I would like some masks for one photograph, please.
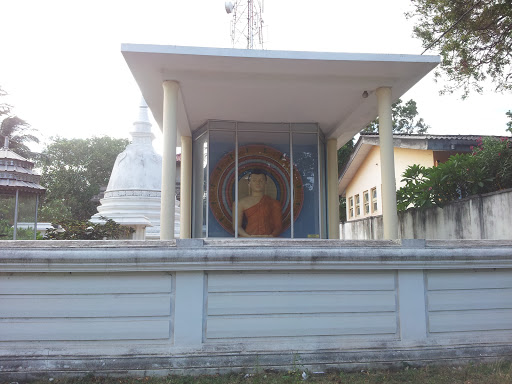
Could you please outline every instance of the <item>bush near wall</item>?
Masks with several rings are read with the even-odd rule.
[[[406,184],[397,191],[397,207],[400,212],[412,207],[417,208],[442,207],[449,202],[473,195],[492,192],[512,187],[512,142],[510,138],[503,138],[499,139],[487,137],[478,141],[478,145],[468,154],[458,154],[450,157],[449,160],[434,167],[428,168],[418,165],[409,166],[403,174],[403,180]]]
[[[111,219],[105,219],[105,224],[96,224],[88,221],[70,220],[65,220],[58,222],[59,228],[54,228],[47,231],[44,238],[46,240],[82,240],[125,239],[130,238],[134,230],[130,228],[122,226]]]

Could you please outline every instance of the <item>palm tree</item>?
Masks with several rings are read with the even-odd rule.
[[[34,153],[30,150],[26,144],[32,142],[39,143],[39,139],[31,133],[35,130],[25,121],[17,116],[11,115],[11,106],[2,102],[0,105],[0,146],[3,146],[3,141],[7,136],[9,139],[9,148],[18,154],[26,158],[30,158],[34,156]],[[0,96],[5,96],[7,93],[0,88]]]

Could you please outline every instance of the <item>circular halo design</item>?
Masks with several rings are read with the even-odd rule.
[[[290,177],[290,159],[286,155],[274,148],[264,145],[247,145],[239,147],[238,151],[239,155],[238,164],[239,172],[239,181],[245,178],[248,173],[255,168],[262,169],[274,184],[277,192],[276,198],[281,204],[283,223],[283,232],[290,227],[291,205],[291,192],[289,183]],[[233,224],[233,214],[232,209],[235,193],[235,150],[225,154],[217,163],[210,174],[209,202],[210,208],[216,220],[230,234],[234,235]],[[293,195],[294,221],[298,218],[303,206],[304,194],[302,178],[295,164],[293,170],[293,179],[294,191]]]

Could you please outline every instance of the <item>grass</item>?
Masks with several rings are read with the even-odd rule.
[[[399,383],[434,384],[512,384],[512,362],[499,362],[490,364],[471,364],[459,367],[439,366],[430,366],[419,368],[413,368],[407,367],[401,370],[382,370],[354,372],[352,373],[341,371],[318,374],[307,372],[306,381],[302,377],[303,371],[299,369],[285,373],[281,372],[263,372],[255,374],[239,374],[188,376],[146,377],[136,378],[104,377],[97,377],[90,375],[86,377],[71,379],[72,378],[39,381],[35,383],[54,384],[208,384],[259,384],[263,383],[278,384],[310,383],[329,384],[374,384],[381,383],[392,384]]]

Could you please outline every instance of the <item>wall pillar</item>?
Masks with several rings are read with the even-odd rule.
[[[402,341],[422,341],[426,339],[427,335],[426,308],[425,289],[424,272],[421,270],[400,270],[398,273],[398,301],[400,324],[400,337]]]
[[[376,91],[378,105],[379,125],[380,157],[381,161],[382,202],[383,222],[383,235],[384,239],[398,239],[398,221],[396,197],[396,185],[394,163],[394,153],[391,111],[392,107],[391,88],[387,87],[380,87]]]
[[[176,346],[190,347],[193,346],[201,346],[203,339],[204,298],[204,291],[205,277],[204,272],[190,272],[176,272],[176,278],[175,291],[176,289],[174,320],[174,342]]]
[[[181,190],[180,197],[181,195],[180,218],[180,238],[191,238],[191,211],[192,189],[192,138],[187,136],[181,136]]]
[[[327,139],[327,203],[328,231],[328,239],[339,239],[339,207],[338,184],[338,173],[337,150],[337,139]]]
[[[176,175],[176,148],[177,126],[177,109],[179,85],[174,81],[163,81],[163,88],[164,93],[163,102],[163,145],[162,168],[161,212],[160,225],[160,240],[169,240],[174,238],[175,205]]]

